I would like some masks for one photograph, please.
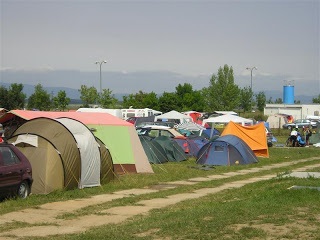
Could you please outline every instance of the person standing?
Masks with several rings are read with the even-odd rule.
[[[304,133],[306,142],[306,146],[309,146],[309,139],[312,134],[312,131],[309,126],[306,126],[304,129]]]

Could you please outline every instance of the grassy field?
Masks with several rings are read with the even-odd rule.
[[[303,162],[295,164],[296,160],[314,157],[319,157],[319,159],[310,162],[314,164],[319,162],[320,158],[320,149],[312,147],[308,148],[283,148],[271,147],[269,150],[270,158],[259,158],[259,163],[250,165],[243,165],[227,167],[219,166],[207,171],[196,169],[195,159],[177,163],[168,163],[160,165],[153,165],[154,174],[130,174],[117,177],[114,181],[95,188],[76,189],[69,191],[59,191],[45,195],[31,195],[27,200],[8,200],[0,203],[0,214],[31,207],[35,208],[39,205],[49,202],[88,197],[96,194],[109,193],[125,189],[143,188],[165,182],[224,173],[291,161],[292,165],[258,173],[253,173],[242,176],[237,176],[226,179],[216,180],[140,196],[134,196],[83,209],[72,214],[61,216],[66,219],[72,218],[115,206],[132,205],[141,200],[167,196],[178,193],[187,193],[200,188],[216,187],[228,182],[271,173],[276,173],[279,177],[246,185],[241,188],[226,190],[197,199],[184,201],[166,208],[152,210],[147,216],[137,216],[121,224],[98,227],[84,233],[61,236],[50,237],[50,239],[188,239],[320,239],[320,192],[314,189],[288,190],[289,187],[295,185],[320,187],[320,180],[315,178],[300,179],[296,178],[284,178],[281,174],[291,172],[296,167],[300,167],[309,164]],[[7,228],[13,228],[20,223],[0,226],[0,232]],[[284,143],[287,137],[284,133],[283,136],[278,136],[278,144]],[[309,171],[320,171],[319,167]]]

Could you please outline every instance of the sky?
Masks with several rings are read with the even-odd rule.
[[[99,71],[99,66],[94,62],[106,60],[107,62],[101,66],[103,72],[121,72],[125,74],[138,71],[170,71],[188,76],[211,75],[217,73],[218,68],[226,64],[233,67],[235,75],[249,78],[251,73],[246,67],[257,67],[253,72],[253,77],[262,76],[283,76],[287,79],[302,82],[313,82],[315,91],[320,94],[320,0],[266,0],[220,1],[216,0],[162,1],[153,0],[145,1],[129,0],[125,1],[89,0],[30,0],[26,1],[10,0],[0,0],[1,53],[0,64],[0,71],[9,70],[47,71],[58,70]],[[273,85],[280,84],[275,79]],[[281,84],[284,79],[279,77]]]

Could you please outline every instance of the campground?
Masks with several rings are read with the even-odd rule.
[[[56,191],[46,195],[32,195],[26,200],[9,200],[0,203],[0,223],[1,239],[320,239],[320,208],[319,204],[320,196],[318,189],[305,188],[294,190],[288,188],[296,185],[300,186],[319,187],[319,179],[314,177],[302,178],[285,177],[285,174],[293,172],[320,172],[320,149],[315,147],[303,148],[270,147],[270,158],[259,158],[259,162],[254,164],[205,168],[196,165],[193,158],[186,161],[152,165],[155,174],[127,174],[118,176],[115,180],[99,187],[62,191]]]

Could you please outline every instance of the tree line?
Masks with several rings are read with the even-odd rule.
[[[262,112],[266,103],[273,103],[272,99],[266,100],[265,92],[260,92],[255,95],[250,87],[241,88],[235,84],[233,71],[232,67],[225,65],[218,69],[218,73],[211,76],[208,86],[200,90],[194,90],[191,84],[187,83],[177,85],[174,92],[164,92],[159,96],[154,92],[147,93],[140,90],[138,93],[123,96],[122,103],[115,98],[110,89],[103,89],[100,94],[95,87],[89,87],[83,84],[79,90],[82,107],[88,107],[93,104],[98,105],[103,108],[149,108],[163,112],[167,112],[173,109],[180,112],[192,110],[202,112],[210,112],[215,110],[226,111],[230,111],[239,110],[243,112],[251,111],[255,108]],[[14,83],[7,89],[0,85],[0,107],[10,110],[28,108],[26,109],[48,110],[57,109],[55,110],[65,111],[70,103],[70,98],[68,98],[65,91],[59,91],[55,97],[45,91],[41,84],[36,85],[34,93],[27,99],[23,91],[23,85]],[[313,103],[320,103],[320,95],[313,99]],[[274,103],[282,103],[282,99],[278,98]]]

